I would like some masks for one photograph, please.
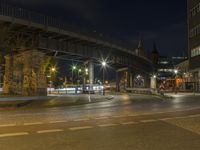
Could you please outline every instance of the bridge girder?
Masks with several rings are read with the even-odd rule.
[[[112,65],[121,66],[126,66],[143,71],[143,70],[148,73],[153,70],[153,66],[150,61],[144,58],[134,55],[129,49],[110,43],[87,36],[71,31],[67,31],[63,24],[56,24],[55,19],[53,22],[53,18],[40,15],[38,15],[38,20],[36,20],[37,14],[35,17],[31,11],[30,15],[28,11],[23,9],[5,5],[1,5],[2,10],[0,16],[0,21],[2,26],[7,27],[9,37],[8,41],[12,41],[12,43],[16,43],[12,47],[24,50],[31,49],[36,49],[47,52],[57,51],[61,55],[67,54],[79,56],[85,58],[89,57],[95,60],[108,57],[108,61],[112,63]],[[30,20],[29,15],[33,17],[31,18],[37,22]],[[15,13],[9,13],[13,11]],[[10,36],[14,34],[16,36]],[[24,36],[18,36],[22,34]]]

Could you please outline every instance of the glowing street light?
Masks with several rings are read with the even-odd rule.
[[[103,83],[104,85],[104,80],[105,72],[105,68],[107,64],[106,61],[102,61],[103,73]]]
[[[73,65],[72,70],[76,70],[76,68],[78,67],[74,66]]]
[[[56,69],[57,68],[54,67],[50,68],[50,77],[49,75],[50,81],[50,92],[48,93],[52,94],[51,93],[53,82],[53,75],[56,71]]]
[[[55,66],[54,68],[53,66],[51,69],[51,72],[55,72],[56,70]]]
[[[178,72],[177,68],[176,70],[175,68],[174,73],[177,74]]]
[[[74,84],[74,70],[78,69],[77,68],[74,64],[72,67],[72,84]]]
[[[82,69],[78,69],[78,85],[80,82],[80,80],[79,76],[82,71]]]
[[[104,84],[105,80],[104,82],[105,78],[105,68],[107,64],[106,61],[102,61],[103,73],[103,86]],[[105,91],[103,87],[103,95],[105,95]]]
[[[104,67],[108,64],[104,61],[102,63],[103,68]]]
[[[85,70],[85,74],[88,75],[88,71],[89,71],[87,67]]]
[[[176,69],[174,70],[175,76],[174,75],[175,80],[174,78],[175,82],[175,94],[176,94],[178,89],[176,88],[178,88],[177,85],[177,78],[178,70]]]

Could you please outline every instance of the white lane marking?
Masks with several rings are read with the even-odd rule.
[[[126,122],[120,123],[123,125],[128,125],[137,124],[139,123],[135,122],[131,121],[133,122]]]
[[[44,130],[38,131],[36,132],[40,134],[43,133],[48,133],[61,132],[65,130],[62,129],[52,129],[48,130]]]
[[[199,117],[200,115],[200,114],[196,114],[198,115],[193,115],[183,116],[177,117],[165,118],[159,120],[164,120],[177,119],[183,119],[192,118]]]
[[[28,135],[30,133],[26,132],[20,132],[16,133],[10,133],[0,134],[0,138],[5,137],[10,137],[17,136]]]
[[[25,126],[32,125],[40,125],[45,123],[39,122],[31,122],[29,123],[24,123]]]
[[[190,118],[187,116],[184,116],[180,117],[174,117],[171,119],[181,119]]]
[[[200,117],[200,114],[196,114],[198,115],[191,115],[187,116],[188,118],[199,117]]]
[[[170,118],[164,118],[158,120],[164,121],[168,120],[173,119],[172,117]]]
[[[169,110],[163,111],[161,113],[161,111],[150,113],[135,114],[130,114],[127,116],[131,117],[135,117],[137,116],[148,115],[161,114],[172,113],[181,112],[190,111],[199,110],[200,108],[200,107],[195,107],[197,108],[191,108],[179,110],[173,111],[167,111]]]
[[[127,116],[119,115],[115,115],[117,116],[113,116],[113,118],[122,118]]]
[[[69,128],[69,130],[74,131],[88,129],[92,129],[94,127],[92,126],[83,126],[81,127],[73,127]]]
[[[101,124],[97,126],[101,127],[106,127],[117,126],[119,124]]]
[[[156,122],[158,120],[150,119],[148,120],[142,120],[139,122],[144,123]]]
[[[68,121],[52,121],[48,122],[53,124],[56,123],[66,123]]]
[[[89,121],[89,119],[87,118],[83,119],[78,119],[72,120],[76,122],[81,121]]]
[[[13,127],[18,125],[16,124],[2,124],[4,125],[0,125],[0,127]]]
[[[99,120],[108,119],[110,117],[98,117],[96,118],[93,119]]]

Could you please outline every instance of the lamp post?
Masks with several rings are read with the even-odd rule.
[[[104,70],[106,66],[106,62],[104,61],[102,62],[103,72],[103,83],[104,85],[105,75],[105,70]]]
[[[56,71],[56,68],[54,67],[53,66],[50,70],[50,75],[51,79],[50,84],[50,95],[51,93],[53,81],[53,75]]]
[[[177,75],[178,71],[176,68],[174,71],[175,75]]]
[[[174,70],[175,76],[175,92],[177,95],[177,89],[176,80],[178,72],[178,70],[176,69]]]
[[[73,66],[72,67],[72,84],[74,84],[74,69],[75,71],[77,67],[75,65]]]
[[[102,63],[103,71],[103,95],[105,95],[104,83],[105,81],[104,82],[105,78],[105,68],[107,64],[104,60]]]
[[[82,69],[79,69],[78,72],[78,84],[80,84],[80,81],[79,76],[82,71]]]
[[[157,75],[155,74],[151,76],[151,84],[150,85],[151,89],[156,90],[157,88]]]

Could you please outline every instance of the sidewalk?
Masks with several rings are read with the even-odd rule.
[[[19,101],[34,100],[47,100],[52,98],[52,96],[32,96],[28,97],[0,97],[0,101]]]
[[[173,97],[177,97],[190,96],[200,96],[200,93],[165,93],[166,96]]]

